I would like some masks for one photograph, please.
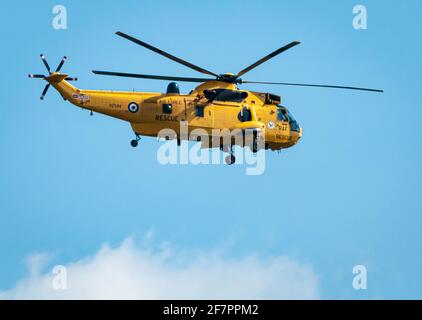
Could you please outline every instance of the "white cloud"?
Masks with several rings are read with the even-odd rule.
[[[318,280],[311,267],[297,262],[287,257],[271,257],[263,258],[256,255],[251,255],[240,258],[231,258],[218,251],[213,251],[187,254],[167,246],[157,250],[150,245],[145,248],[135,246],[130,238],[115,249],[105,245],[93,256],[65,265],[67,272],[67,290],[56,290],[52,287],[54,274],[50,271],[43,274],[40,264],[47,256],[38,254],[27,259],[29,271],[28,277],[18,282],[14,288],[0,292],[0,299],[197,299],[314,299],[319,297]]]

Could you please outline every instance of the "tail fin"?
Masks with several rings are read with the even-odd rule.
[[[45,87],[40,97],[41,100],[43,100],[51,84],[61,93],[64,98],[63,93],[58,89],[58,84],[62,82],[68,84],[64,87],[68,87],[72,91],[76,88],[67,83],[66,81],[77,81],[77,78],[68,77],[68,74],[60,74],[59,72],[67,58],[66,56],[63,57],[58,66],[54,72],[52,72],[48,63],[44,55],[41,53],[40,57],[46,68],[49,74],[48,76],[40,74],[29,74],[28,76],[31,78],[40,78],[45,80],[49,83]]]

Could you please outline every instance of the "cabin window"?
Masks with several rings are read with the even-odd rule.
[[[196,108],[196,116],[199,117],[204,117],[204,106],[200,105],[197,105]]]
[[[251,111],[246,107],[245,107],[239,112],[238,117],[238,119],[242,122],[249,121],[253,120],[252,119]]]
[[[165,114],[171,114],[172,112],[172,104],[163,104],[162,107],[163,108],[162,112]]]

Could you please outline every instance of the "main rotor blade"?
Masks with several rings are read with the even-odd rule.
[[[362,88],[358,87],[340,86],[331,85],[313,84],[309,84],[291,83],[271,82],[267,82],[247,81],[243,81],[240,83],[251,84],[261,84],[278,85],[293,86],[310,87],[331,88],[339,89],[358,90],[362,91],[381,92],[385,92],[382,90],[378,89]]]
[[[56,72],[59,72],[67,58],[68,57],[64,56],[58,66],[56,70]]]
[[[45,78],[45,75],[39,74],[29,74],[28,77],[31,78]]]
[[[199,72],[217,77],[218,77],[218,75],[212,72],[195,65],[179,58],[172,55],[162,50],[148,44],[140,40],[119,31],[120,32],[116,32],[116,34],[146,48],[150,50],[166,57],[174,61],[186,66]]]
[[[293,41],[287,45],[278,49],[266,56],[262,58],[253,64],[242,70],[235,76],[237,78],[241,76],[270,59],[287,50],[301,43],[298,41]]]
[[[140,74],[126,73],[116,72],[100,71],[94,70],[92,71],[94,74],[105,75],[114,76],[125,77],[140,78],[144,79],[165,80],[177,81],[188,82],[203,82],[215,80],[215,79],[202,78],[182,77],[169,76],[151,75]]]
[[[49,73],[51,73],[51,71],[50,67],[47,62],[45,56],[42,54],[40,54],[40,57],[43,62]]]
[[[49,82],[45,87],[40,98],[42,100],[43,100],[50,86]]]

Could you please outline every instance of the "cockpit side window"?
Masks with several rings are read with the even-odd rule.
[[[279,121],[285,121],[289,122],[291,130],[296,132],[300,132],[300,127],[299,125],[293,116],[292,113],[282,106],[280,105],[278,105],[277,112],[277,117]]]
[[[281,108],[278,108],[277,111],[277,117],[279,121],[289,121],[288,118],[286,110]]]

